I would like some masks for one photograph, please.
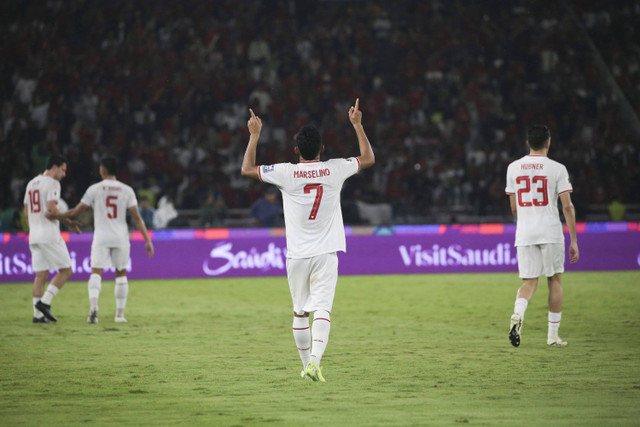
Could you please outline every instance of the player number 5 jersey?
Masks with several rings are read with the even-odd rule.
[[[346,159],[333,159],[326,161],[301,162],[296,164],[286,163],[259,166],[259,178],[264,182],[276,185],[282,193],[286,232],[287,258],[307,258],[322,254],[340,251],[346,252],[346,242],[340,202],[340,194],[344,181],[359,171],[359,162],[355,157]]]
[[[126,246],[130,246],[126,217],[127,211],[130,207],[137,206],[137,201],[133,189],[129,186],[119,181],[110,179],[107,179],[90,186],[82,197],[81,202],[92,207],[94,218],[94,236],[93,243],[97,245],[111,247]]]
[[[550,243],[564,243],[564,236],[558,208],[558,196],[563,193],[572,191],[572,186],[565,166],[545,156],[537,155],[529,155],[511,163],[508,168],[507,175],[506,194],[515,195],[517,207],[517,222],[515,246],[523,246]]]

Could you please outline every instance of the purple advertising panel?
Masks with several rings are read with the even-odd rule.
[[[340,253],[340,274],[406,274],[484,272],[517,272],[516,250],[513,246],[515,228],[514,224],[482,224],[478,225],[436,225],[377,227],[346,227],[348,253]],[[157,230],[152,232],[156,255],[151,259],[146,258],[143,239],[137,231],[133,233],[128,277],[135,279],[230,277],[285,276],[286,243],[283,229],[208,229],[204,230]],[[566,271],[621,270],[640,270],[640,223],[578,223],[578,236],[581,260],[576,264],[565,264]],[[33,281],[33,274],[27,236],[23,233],[12,234],[4,233],[0,244],[0,282]],[[86,280],[91,272],[90,263],[91,232],[78,235],[62,233],[71,255],[74,274],[71,280]]]

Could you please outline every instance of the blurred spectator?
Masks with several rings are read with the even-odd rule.
[[[450,2],[439,0],[408,0],[403,3],[364,1],[351,8],[344,2],[295,1],[270,3],[248,0],[186,3],[163,0],[7,2],[0,24],[0,106],[0,189],[0,208],[22,203],[15,190],[21,176],[41,173],[43,160],[55,149],[80,167],[71,168],[64,196],[74,206],[94,179],[100,156],[117,152],[123,166],[120,179],[146,195],[152,208],[160,194],[175,194],[175,209],[198,209],[213,181],[219,186],[228,209],[249,209],[254,199],[247,184],[237,173],[246,141],[247,107],[251,107],[264,118],[263,141],[257,154],[267,162],[291,151],[291,139],[301,123],[314,122],[322,129],[328,155],[349,157],[358,147],[345,129],[344,112],[351,100],[360,95],[377,160],[375,169],[364,171],[360,180],[346,181],[343,191],[351,203],[391,203],[394,223],[432,222],[454,218],[510,218],[509,208],[502,191],[508,161],[525,153],[522,132],[532,122],[548,123],[556,144],[549,155],[568,166],[575,188],[590,188],[591,182],[601,183],[602,191],[579,191],[574,194],[579,219],[594,205],[603,205],[610,189],[618,188],[620,202],[628,206],[640,204],[637,184],[640,180],[640,7],[636,2],[563,1],[534,8],[528,0],[505,2]]]
[[[21,231],[22,229],[20,222],[20,211],[16,208],[12,207],[8,207],[0,210],[0,230],[4,232],[10,232]]]
[[[258,225],[264,227],[281,227],[284,221],[282,204],[278,196],[278,190],[273,187],[268,187],[265,191],[265,195],[254,202],[250,209],[250,216],[255,219]]]
[[[178,213],[174,206],[173,201],[170,197],[165,195],[161,197],[158,203],[158,207],[155,212],[153,216],[153,228],[158,229],[162,229],[167,227],[171,221],[178,217]]]
[[[198,221],[199,225],[206,228],[217,228],[224,227],[224,221],[227,216],[227,208],[222,197],[216,197],[212,194],[209,194],[204,203],[199,210]]]
[[[617,199],[615,199],[609,203],[607,207],[609,212],[611,221],[622,221],[624,218],[626,207]]]
[[[154,223],[154,219],[155,209],[150,205],[149,200],[147,196],[142,195],[138,197],[139,205],[138,210],[143,221],[147,229],[153,229]]]

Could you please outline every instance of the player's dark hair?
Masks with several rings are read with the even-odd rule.
[[[547,126],[543,125],[531,125],[527,130],[527,140],[531,149],[535,150],[539,150],[543,148],[550,137],[550,132]]]
[[[59,167],[66,163],[68,163],[67,159],[61,155],[57,154],[52,154],[48,159],[46,167],[47,170],[52,168],[53,166],[57,166]]]
[[[322,145],[322,141],[320,133],[316,127],[307,125],[301,128],[294,138],[295,141],[301,156],[306,160],[314,160],[319,153]]]
[[[117,159],[113,156],[106,156],[101,159],[100,164],[100,165],[106,169],[108,175],[116,176],[117,172]]]

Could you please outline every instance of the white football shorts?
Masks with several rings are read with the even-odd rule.
[[[320,310],[325,310],[331,312],[334,299],[338,276],[338,259],[337,255],[334,251],[333,253],[324,254],[309,258],[299,259],[291,259],[287,258],[286,262],[287,274],[293,305],[294,312],[299,315]]]
[[[61,240],[54,243],[37,243],[29,244],[32,258],[32,265],[34,272],[54,270],[71,267],[71,261],[67,246],[63,240]]]
[[[548,277],[564,272],[565,246],[563,242],[559,244],[546,244],[522,246],[517,246],[517,254],[519,273],[520,278],[526,279],[537,278],[543,274]]]
[[[108,268],[113,267],[118,270],[123,270],[128,267],[130,255],[130,246],[108,247],[92,244],[91,251],[91,268]]]

